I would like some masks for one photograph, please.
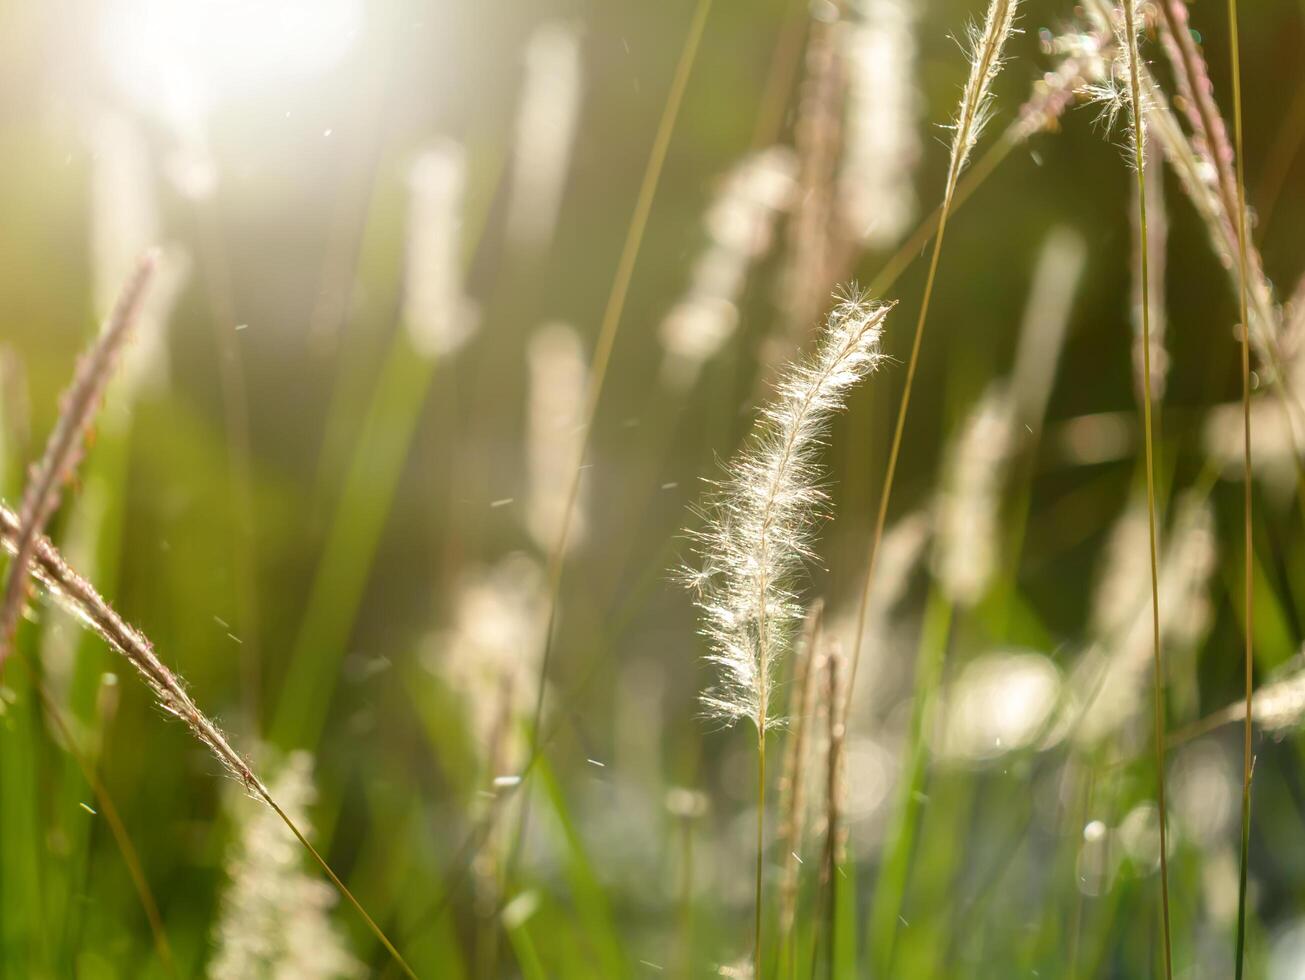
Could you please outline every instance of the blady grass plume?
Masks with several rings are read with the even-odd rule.
[[[726,478],[709,506],[707,527],[698,535],[701,566],[688,575],[702,613],[702,631],[712,646],[707,658],[720,669],[719,684],[702,696],[709,715],[731,723],[750,718],[762,732],[776,723],[769,711],[773,672],[803,611],[795,591],[803,564],[810,556],[816,518],[826,498],[819,485],[818,453],[831,415],[842,408],[850,388],[877,367],[881,361],[880,340],[889,305],[873,303],[863,295],[850,291],[834,306],[814,357],[792,368],[779,385],[777,401],[763,413],[751,445],[729,464]]]

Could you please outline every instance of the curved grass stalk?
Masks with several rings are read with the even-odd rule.
[[[79,576],[45,537],[36,537],[32,546],[33,562],[32,575],[52,597],[126,659],[134,667],[152,691],[161,707],[186,725],[192,733],[247,790],[272,808],[367,924],[369,929],[408,977],[416,976],[393,944],[276,801],[241,754],[234,749],[219,728],[196,706],[180,678],[164,665],[145,636],[122,619],[91,585]],[[11,554],[17,554],[23,525],[12,511],[0,504],[0,545]]]
[[[629,288],[675,126],[713,0],[698,0],[671,82],[667,98],[652,145],[600,325],[599,333],[592,358],[579,444],[559,524],[556,542],[549,557],[547,581],[548,612],[543,637],[544,646],[536,681],[536,697],[530,724],[530,758],[521,778],[523,783],[540,746],[544,701],[566,553],[590,438]],[[529,816],[529,798],[527,794],[520,808],[514,844],[508,858],[505,878],[510,881],[525,837]]]
[[[81,455],[83,443],[121,350],[134,329],[158,261],[157,252],[146,251],[122,291],[98,339],[80,363],[73,380],[62,400],[59,416],[42,455],[24,491],[17,526],[13,560],[9,568],[0,615],[0,670],[11,650],[18,621],[27,592],[28,578],[45,525],[57,508],[63,483],[70,477]]]
[[[903,390],[881,492],[857,616],[847,688],[849,698],[855,686],[871,586],[883,534],[926,322],[935,282],[948,219],[955,200],[959,180],[991,108],[991,86],[1002,66],[1004,46],[1012,30],[1018,0],[992,0],[982,32],[972,36],[971,71],[960,100],[942,203],[938,213],[937,229],[911,348]]]

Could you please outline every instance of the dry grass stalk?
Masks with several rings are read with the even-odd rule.
[[[1228,271],[1233,285],[1240,289],[1239,241],[1236,229],[1236,207],[1230,207],[1219,187],[1217,162],[1185,132],[1171,108],[1169,100],[1144,62],[1137,66],[1140,101],[1145,108],[1145,127],[1178,177],[1182,188],[1202,219],[1217,257]],[[1277,309],[1272,285],[1265,276],[1261,260],[1254,242],[1248,239],[1246,279],[1252,342],[1278,384],[1282,357],[1279,347],[1281,340],[1281,317]],[[1101,78],[1087,80],[1079,92],[1090,97],[1099,96],[1102,86],[1121,96],[1119,88],[1127,82],[1119,72],[1126,67],[1116,62],[1105,64]],[[1089,0],[1084,5],[1094,31],[1111,31],[1115,16],[1106,0]]]
[[[1165,207],[1162,168],[1153,166],[1146,169],[1144,183],[1147,199],[1147,249],[1149,260],[1149,282],[1144,290],[1139,275],[1133,275],[1133,320],[1135,332],[1133,351],[1133,362],[1137,399],[1142,399],[1144,390],[1143,372],[1149,363],[1151,392],[1157,400],[1163,401],[1169,364],[1168,352],[1165,345],[1166,321],[1165,274],[1168,228],[1167,212]],[[1141,305],[1144,291],[1149,294],[1149,324],[1150,342],[1149,351],[1143,350]],[[1132,224],[1134,269],[1139,268],[1142,240],[1136,217],[1140,210],[1134,203]],[[1138,194],[1135,186],[1132,194]]]
[[[1127,105],[1131,127],[1133,162],[1136,172],[1140,298],[1143,356],[1143,418],[1145,442],[1145,462],[1149,537],[1154,685],[1154,728],[1161,892],[1162,934],[1166,978],[1172,978],[1172,948],[1170,925],[1165,787],[1165,759],[1164,680],[1160,628],[1161,616],[1159,595],[1152,411],[1153,401],[1151,360],[1149,238],[1145,168],[1145,126],[1146,104],[1142,101],[1140,79],[1140,57],[1138,39],[1141,26],[1137,0],[1122,0],[1122,17],[1119,25],[1121,46],[1127,54]]]
[[[231,774],[241,781],[248,791],[273,809],[362,918],[406,975],[415,976],[395,947],[274,798],[243,757],[229,743],[223,733],[193,702],[180,679],[159,660],[147,638],[121,618],[93,587],[70,568],[47,538],[40,536],[33,540],[31,574],[55,599],[131,663],[155,695],[163,710],[181,720]],[[17,553],[22,537],[22,525],[14,512],[0,504],[0,545],[12,555]]]
[[[157,263],[157,252],[149,251],[142,256],[94,345],[79,363],[73,382],[63,397],[59,417],[47,443],[42,458],[33,469],[23,496],[14,539],[14,558],[10,565],[0,615],[0,669],[10,652],[26,595],[29,571],[44,527],[58,506],[62,484],[70,477],[80,458],[85,437],[118,358],[135,325]]]
[[[768,383],[807,338],[835,281],[835,190],[842,137],[842,121],[845,86],[842,41],[844,30],[842,2],[814,5],[805,58],[805,69],[794,132],[798,169],[794,207],[788,230],[788,245],[782,283],[785,329],[771,337],[763,354],[766,367],[758,376]]]
[[[507,233],[516,245],[532,250],[546,247],[553,236],[565,186],[581,107],[582,70],[579,33],[573,25],[550,21],[537,28],[530,37],[525,54],[525,72],[517,121]]]
[[[918,118],[922,101],[916,82],[915,6],[907,0],[861,0],[853,5],[856,16],[845,31],[844,46],[847,80],[847,115],[843,157],[840,165],[838,198],[844,224],[853,238],[865,247],[879,249],[895,244],[909,227],[918,206],[912,178],[921,154]]]
[[[1250,255],[1246,205],[1239,30],[1236,0],[1227,0],[1233,96],[1236,179],[1236,199],[1239,287],[1239,311],[1241,323],[1242,410],[1244,451],[1243,490],[1244,613],[1243,622],[1245,717],[1243,732],[1243,774],[1241,808],[1241,836],[1235,964],[1235,980],[1241,980],[1244,972],[1251,807],[1251,785],[1254,767],[1251,719],[1253,708],[1254,623],[1255,619],[1254,592],[1253,512],[1251,412],[1250,325],[1248,310],[1248,264]]]
[[[887,519],[888,508],[928,311],[935,281],[948,218],[956,194],[958,182],[980,133],[991,112],[992,84],[1002,67],[1005,45],[1012,31],[1018,0],[992,0],[982,30],[971,30],[971,70],[963,90],[955,122],[946,184],[938,216],[938,225],[908,363],[905,381],[881,493],[858,612],[847,691],[854,691],[871,584],[874,580],[876,562]]]

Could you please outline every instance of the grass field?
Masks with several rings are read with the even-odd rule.
[[[1283,2],[790,0],[489,0],[109,0],[93,5],[0,4],[0,568],[0,978],[740,977],[1305,979],[1305,661],[1305,5]]]

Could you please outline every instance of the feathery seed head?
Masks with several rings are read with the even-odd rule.
[[[580,108],[582,74],[578,31],[573,26],[552,21],[536,29],[528,42],[521,103],[517,120],[508,226],[510,236],[516,243],[535,248],[546,245],[552,237],[566,179]]]
[[[1148,571],[1144,535],[1148,534],[1144,508],[1135,504],[1129,513],[1127,530],[1118,535],[1110,552],[1127,561],[1130,569],[1116,580],[1109,574],[1102,584],[1110,583],[1119,607],[1109,610],[1099,609],[1093,621],[1098,628],[1105,624],[1110,632],[1101,634],[1096,646],[1086,654],[1074,672],[1074,693],[1082,701],[1076,736],[1080,744],[1094,744],[1135,716],[1145,702],[1145,678],[1154,651],[1147,585]],[[1190,496],[1181,500],[1161,561],[1158,580],[1162,631],[1167,652],[1194,648],[1209,627],[1208,581],[1217,564],[1213,515],[1209,505]],[[1122,554],[1131,538],[1133,551],[1143,556],[1141,562]],[[1126,579],[1140,580],[1140,586],[1126,593]]]
[[[329,885],[309,875],[303,866],[304,850],[275,812],[243,798],[236,800],[241,834],[228,868],[229,881],[214,934],[218,949],[207,973],[211,980],[276,980],[291,977],[307,980],[340,980],[363,975],[362,965],[353,957],[329,916],[337,896]],[[272,791],[287,814],[304,832],[309,834],[308,809],[315,797],[312,755],[299,751],[288,758],[272,783]]]
[[[1048,234],[1039,255],[1024,315],[1011,382],[1011,392],[1021,421],[1034,428],[1042,425],[1069,323],[1076,292],[1086,262],[1087,248],[1082,236],[1072,229],[1062,226],[1054,229]]]
[[[1252,708],[1252,719],[1267,730],[1281,737],[1290,731],[1299,728],[1305,715],[1305,670],[1298,655],[1291,666],[1278,680],[1265,685],[1254,692]],[[1242,706],[1241,717],[1244,717],[1244,706]]]
[[[31,575],[55,600],[130,662],[154,694],[160,707],[183,722],[197,739],[209,749],[224,767],[250,791],[266,800],[272,799],[247,762],[230,744],[218,727],[201,711],[188,694],[182,680],[160,661],[148,639],[119,616],[88,582],[71,569],[45,536],[34,538]],[[19,516],[0,504],[0,546],[11,555],[18,553],[23,537]]]
[[[475,744],[488,756],[505,704],[511,722],[524,716],[533,704],[533,691],[528,681],[537,668],[538,659],[542,655],[544,624],[547,614],[544,592],[544,573],[535,561],[524,554],[513,553],[491,567],[470,572],[458,587],[451,631],[436,638],[423,662],[461,700]],[[520,760],[520,746],[514,739],[498,761],[511,770]]]
[[[737,327],[739,299],[750,267],[770,249],[776,216],[790,204],[794,190],[797,164],[791,149],[777,145],[748,156],[726,176],[704,219],[708,238],[707,245],[694,264],[687,294],[674,306],[661,325],[658,333],[666,354],[662,372],[669,382],[682,389],[693,383],[703,365],[727,343]]]
[[[697,535],[701,566],[686,573],[702,615],[702,631],[711,646],[707,659],[720,669],[719,684],[702,696],[709,715],[730,723],[748,717],[762,730],[777,723],[769,708],[773,672],[803,614],[797,591],[802,566],[811,558],[816,519],[826,499],[819,485],[818,452],[831,415],[841,409],[852,386],[881,363],[880,337],[889,306],[872,302],[857,292],[847,292],[837,302],[813,357],[793,367],[779,385],[776,400],[763,412],[750,446],[728,465],[726,479],[709,505],[707,527]]]
[[[528,351],[529,393],[527,428],[528,483],[527,524],[531,537],[544,553],[556,545],[569,506],[573,506],[567,543],[568,549],[584,541],[586,526],[588,482],[582,479],[579,498],[572,504],[568,492],[575,463],[584,450],[584,409],[588,378],[588,365],[584,347],[575,329],[565,323],[553,322],[541,326],[530,339]]]
[[[462,346],[474,331],[477,314],[473,305],[464,294],[462,283],[462,214],[466,175],[465,150],[455,142],[445,140],[423,151],[412,165],[409,176],[410,203],[407,221],[402,318],[414,348],[427,358],[448,354]]]
[[[1110,11],[1107,25],[1115,35],[1114,57],[1107,71],[1099,78],[1087,84],[1083,91],[1099,108],[1098,120],[1107,132],[1113,131],[1121,114],[1127,119],[1126,144],[1129,166],[1135,166],[1144,161],[1147,128],[1150,103],[1150,90],[1143,82],[1144,67],[1140,60],[1139,35],[1143,27],[1139,0],[1120,0],[1120,5]]]
[[[968,45],[971,68],[953,125],[954,132],[949,169],[947,196],[951,196],[955,183],[966,166],[970,154],[991,114],[993,97],[991,87],[1004,62],[1004,47],[1013,29],[1018,0],[991,0],[982,30],[972,26],[968,32]]]
[[[1029,139],[1034,133],[1054,130],[1065,111],[1077,100],[1083,97],[1087,86],[1101,81],[1108,74],[1108,67],[1115,57],[1112,41],[1109,35],[1085,29],[1056,36],[1042,44],[1044,52],[1060,59],[1054,70],[1034,82],[1032,95],[1020,106],[1014,139],[1018,142]]]
[[[995,386],[986,393],[965,424],[952,449],[935,521],[936,531],[935,572],[945,593],[957,604],[970,606],[982,596],[996,567],[999,507],[1007,462],[1012,451],[1015,435],[1014,404],[1005,388]]]
[[[860,16],[843,36],[848,79],[848,105],[839,195],[848,229],[868,247],[879,248],[892,244],[906,231],[918,208],[912,176],[922,150],[918,126],[921,98],[915,79],[916,43],[914,30],[915,8],[909,0],[861,0],[855,6]]]

